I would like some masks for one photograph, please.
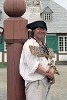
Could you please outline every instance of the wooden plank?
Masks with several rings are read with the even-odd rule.
[[[22,44],[18,43],[13,43],[15,44],[11,44],[9,45],[8,43],[7,48],[8,52],[7,57],[8,62],[7,73],[7,80],[8,78],[7,83],[7,92],[8,90],[7,95],[8,98],[6,99],[11,100],[22,100],[23,97],[23,100],[25,100],[25,90],[24,81],[20,75],[19,72],[19,65],[20,57],[22,49]]]

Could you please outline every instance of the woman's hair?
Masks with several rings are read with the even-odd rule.
[[[28,38],[34,38],[34,32],[32,31],[28,31]]]

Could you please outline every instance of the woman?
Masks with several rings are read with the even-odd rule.
[[[44,38],[47,32],[47,27],[45,22],[43,21],[37,21],[33,22],[29,24],[26,26],[27,28],[32,30],[33,36],[33,38],[28,39],[25,43],[23,47],[23,48],[20,60],[20,74],[25,81],[25,86],[26,100],[50,100],[49,93],[49,89],[50,91],[51,84],[55,83],[54,74],[54,69],[52,66],[51,69],[49,65],[48,64],[48,58],[44,56],[40,53],[44,53],[45,54],[44,48],[45,46],[42,41]],[[39,54],[35,53],[35,49],[33,54],[31,51],[33,50],[33,49],[31,50],[30,46],[35,47],[33,48],[37,48],[39,49],[39,53],[37,53]],[[48,54],[48,51],[47,52]]]

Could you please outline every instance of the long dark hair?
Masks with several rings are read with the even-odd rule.
[[[28,38],[34,38],[34,32],[32,31],[28,31]]]

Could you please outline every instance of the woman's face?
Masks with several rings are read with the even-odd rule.
[[[38,27],[40,28],[37,28],[33,30],[34,34],[34,38],[41,40],[44,38],[47,32],[46,29],[42,28]]]

